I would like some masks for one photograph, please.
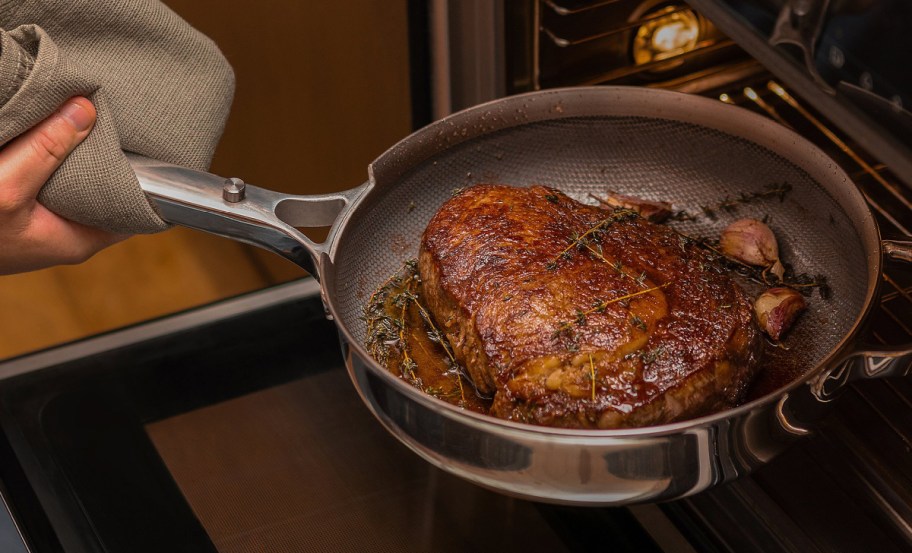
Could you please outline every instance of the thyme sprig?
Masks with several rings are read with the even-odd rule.
[[[701,214],[711,220],[717,220],[719,210],[728,213],[733,213],[737,212],[740,206],[753,203],[760,200],[777,198],[781,203],[785,199],[788,193],[792,190],[792,186],[786,182],[766,185],[763,190],[747,193],[742,193],[736,197],[727,196],[715,204],[698,206],[701,211]],[[692,214],[685,211],[679,211],[671,215],[670,219],[679,221],[686,220],[694,220],[696,217]]]
[[[641,287],[645,287],[646,273],[642,271],[639,276],[634,276],[624,270],[624,266],[620,260],[610,261],[605,257],[599,244],[594,245],[590,244],[586,244],[585,247],[595,258],[609,265],[619,274],[631,280]]]
[[[588,354],[589,362],[589,374],[591,382],[591,398],[593,402],[596,400],[596,377],[594,361],[593,357],[591,353]]]
[[[666,352],[666,348],[664,345],[660,345],[654,348],[646,350],[637,350],[636,355],[641,358],[642,363],[646,365],[654,363],[657,360]]]
[[[448,392],[439,386],[428,386],[422,389],[427,394],[445,400],[453,400],[459,398],[463,401],[465,401],[461,393],[461,389],[451,390]]]
[[[411,286],[417,279],[413,274],[406,282],[405,291],[393,297],[393,305],[400,308],[400,316],[398,320],[398,343],[402,358],[401,365],[401,369],[406,379],[416,385],[421,385],[421,379],[416,375],[417,364],[411,356],[409,350],[405,334],[407,329],[406,320],[409,301],[414,300],[416,296],[411,291]]]
[[[570,243],[546,265],[547,270],[552,270],[556,268],[558,262],[562,259],[567,259],[572,256],[574,250],[584,250],[593,241],[597,242],[601,234],[610,226],[616,223],[637,218],[639,214],[631,209],[620,208],[613,211],[609,216],[593,225],[582,234],[574,233],[571,237]]]
[[[553,340],[564,334],[574,326],[585,326],[587,322],[587,316],[596,313],[604,312],[608,305],[624,301],[665,288],[672,283],[664,283],[664,284],[637,291],[638,292],[629,293],[613,298],[596,302],[589,310],[577,310],[574,321],[560,323],[552,336]]]
[[[391,347],[400,343],[401,331],[406,322],[400,317],[392,317],[387,312],[386,303],[391,291],[397,289],[408,288],[415,277],[416,259],[405,263],[404,273],[409,275],[408,280],[404,279],[403,271],[392,276],[370,296],[363,317],[367,324],[367,346],[370,354],[380,363],[384,365],[388,363]]]
[[[463,383],[463,374],[447,341],[440,330],[438,330],[430,314],[417,298],[413,299],[423,321],[430,329],[427,333],[430,340],[443,348],[450,361],[451,371],[455,372],[457,382],[461,401],[465,404],[465,393]]]
[[[406,381],[430,394],[443,399],[454,399],[458,397],[462,405],[467,404],[463,379],[468,377],[457,361],[451,347],[443,334],[436,326],[428,310],[421,302],[417,289],[420,279],[417,272],[417,259],[406,262],[402,270],[391,277],[370,296],[364,315],[367,325],[367,345],[369,353],[381,364],[388,365],[394,347],[398,360],[397,365],[400,374]],[[449,368],[446,372],[456,379],[457,388],[449,392],[440,387],[426,386],[418,372],[418,366],[409,349],[408,331],[416,324],[409,322],[409,309],[414,306],[424,325],[428,340],[444,349]],[[476,388],[476,395],[483,397]]]
[[[832,295],[832,290],[827,282],[827,277],[822,274],[810,275],[806,273],[795,274],[790,264],[784,264],[785,270],[782,280],[770,274],[770,267],[759,267],[750,265],[727,255],[720,250],[716,242],[706,238],[694,238],[676,229],[671,229],[679,236],[682,249],[689,244],[693,244],[702,249],[709,255],[713,267],[720,271],[732,272],[751,281],[768,286],[785,286],[793,288],[805,295],[810,295],[815,288],[822,299],[829,299]]]
[[[782,279],[770,274],[770,267],[759,267],[751,266],[725,255],[707,241],[697,241],[698,245],[709,251],[716,258],[715,262],[724,269],[737,274],[747,279],[765,286],[784,286],[796,289],[804,295],[810,295],[815,288],[822,299],[831,299],[832,291],[827,281],[827,277],[823,274],[811,275],[806,273],[795,274],[790,264],[784,264],[785,270]]]

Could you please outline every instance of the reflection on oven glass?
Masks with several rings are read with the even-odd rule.
[[[568,551],[534,504],[490,492],[434,469],[388,435],[363,406],[343,370],[313,373],[300,380],[147,424],[146,431],[173,478],[219,553],[338,551],[452,552],[489,550],[525,550]]]

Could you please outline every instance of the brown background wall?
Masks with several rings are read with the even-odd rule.
[[[235,68],[238,88],[228,125],[212,166],[213,172],[289,193],[318,193],[346,189],[364,182],[368,163],[410,131],[406,0],[351,0],[343,3],[318,0],[165,0],[166,4],[215,41]],[[226,297],[303,276],[303,272],[284,260],[251,247],[183,228],[156,235],[135,237],[102,252],[84,264],[0,278],[0,359],[214,301]]]

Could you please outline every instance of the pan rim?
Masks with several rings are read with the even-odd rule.
[[[440,132],[494,109],[513,110],[531,100],[585,98],[595,95],[606,101],[612,99],[628,108],[640,101],[655,109],[657,102],[663,108],[650,114],[632,113],[623,114],[630,116],[640,115],[702,126],[752,142],[782,157],[808,173],[842,209],[850,200],[854,209],[864,215],[860,238],[868,261],[867,289],[862,306],[848,331],[815,366],[793,381],[760,397],[734,407],[692,419],[644,427],[603,429],[558,428],[511,421],[463,409],[426,394],[398,378],[375,361],[339,316],[332,293],[324,288],[326,304],[344,341],[372,372],[412,399],[448,418],[498,430],[579,442],[580,437],[601,441],[622,440],[630,438],[657,438],[711,426],[773,403],[842,362],[857,351],[853,346],[862,325],[872,310],[879,291],[879,276],[882,272],[883,258],[879,228],[867,203],[846,173],[818,147],[797,133],[759,114],[709,98],[671,91],[627,86],[590,86],[551,89],[520,94],[483,103],[449,115],[405,137],[379,156],[369,167],[371,190],[350,207],[353,214],[367,197],[383,192],[384,186],[377,186],[375,179],[394,179],[396,175],[385,168],[390,159],[402,164],[403,151],[413,143],[424,144],[418,155],[425,159],[451,146],[497,130],[553,119],[557,120],[583,116],[613,115],[597,113],[575,114],[568,103],[551,116],[471,133],[454,143],[442,144],[433,140]],[[825,173],[850,188],[848,197],[841,200],[835,198],[817,176]],[[334,282],[335,262],[321,264],[320,281],[324,283]],[[811,154],[802,160],[795,159],[785,147],[785,143],[800,146]],[[733,119],[751,122],[750,138],[735,132]],[[688,109],[695,104],[714,115],[709,121],[695,117]],[[333,251],[344,231],[333,232]],[[350,361],[346,360],[349,372],[353,370]],[[738,113],[738,117],[725,117],[733,113]]]

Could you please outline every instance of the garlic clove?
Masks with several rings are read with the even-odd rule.
[[[672,204],[667,202],[647,200],[633,196],[624,195],[609,191],[606,196],[602,197],[592,196],[602,204],[614,208],[622,208],[629,209],[636,212],[642,217],[647,219],[652,222],[660,223],[667,219],[672,213]]]
[[[789,329],[798,317],[807,307],[805,299],[795,290],[783,287],[776,287],[768,290],[759,296],[754,304],[754,309],[760,328],[774,340],[778,341]]]
[[[779,268],[773,271],[775,275],[783,271],[779,258],[777,240],[769,227],[760,221],[752,219],[741,219],[732,223],[722,232],[719,243],[720,249],[724,254],[744,263],[755,266],[770,267],[779,264]]]

